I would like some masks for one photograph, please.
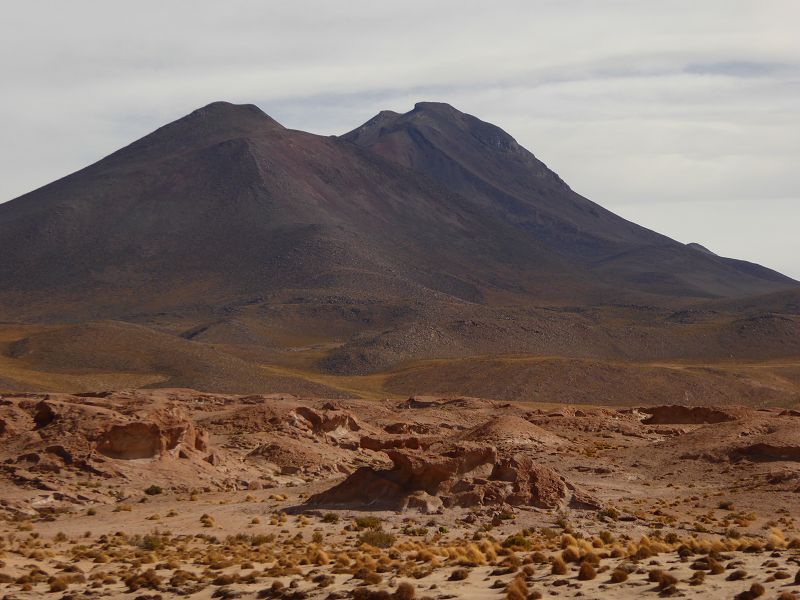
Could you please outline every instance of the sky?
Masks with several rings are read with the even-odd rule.
[[[758,262],[800,279],[800,0],[508,0],[344,1],[140,0],[136,2],[4,0],[0,31],[0,201],[7,201],[93,162],[171,120],[215,100],[256,104],[285,126],[323,134],[343,134],[385,108],[405,113],[421,100],[446,102],[505,129],[580,193],[631,220],[683,242],[698,242],[719,254]]]

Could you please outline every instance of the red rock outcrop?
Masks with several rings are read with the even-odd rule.
[[[467,507],[485,505],[503,505],[530,506],[552,509],[572,504],[582,508],[597,508],[597,503],[592,501],[588,495],[579,493],[554,470],[536,463],[530,456],[518,455],[499,457],[496,448],[490,445],[463,442],[438,444],[427,451],[415,451],[407,449],[385,450],[394,465],[390,470],[378,470],[368,467],[359,469],[344,481],[330,489],[309,498],[308,503],[314,505],[359,508],[383,508],[395,510],[414,508],[427,512],[439,506],[452,507]],[[576,505],[573,501],[577,495],[581,499]]]
[[[96,442],[97,451],[111,458],[128,460],[132,459],[155,458],[168,449],[158,426],[152,423],[135,422],[131,423],[111,426]]]
[[[761,442],[736,448],[732,453],[734,457],[743,457],[758,461],[800,461],[800,444],[788,445],[783,445]]]
[[[640,408],[640,411],[651,416],[641,421],[645,424],[712,424],[732,421],[736,420],[736,416],[729,410],[717,408],[700,406],[696,407],[676,405]]]
[[[359,431],[361,426],[356,418],[348,412],[340,410],[329,410],[319,411],[309,407],[303,406],[299,406],[294,410],[294,414],[301,419],[305,421],[314,433],[331,433],[338,430],[349,431]]]
[[[194,424],[182,410],[172,407],[155,410],[147,413],[142,420],[111,424],[95,438],[95,447],[98,452],[110,458],[126,460],[158,458],[173,450],[188,451],[203,451],[207,449],[208,436],[196,428]]]

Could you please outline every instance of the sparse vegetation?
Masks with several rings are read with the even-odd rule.
[[[359,543],[366,544],[379,548],[389,548],[395,543],[396,538],[393,534],[385,532],[381,529],[370,529],[360,534],[359,539]]]

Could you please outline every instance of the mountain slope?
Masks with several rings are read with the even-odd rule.
[[[384,112],[342,137],[427,176],[448,188],[477,202],[487,210],[529,233],[563,256],[592,269],[606,279],[657,294],[687,296],[724,296],[763,293],[792,283],[791,279],[757,265],[718,257],[696,244],[684,245],[625,220],[574,192],[551,170],[501,129],[442,103],[422,102],[406,114]]]

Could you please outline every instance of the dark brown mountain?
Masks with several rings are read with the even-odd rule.
[[[761,266],[717,256],[698,245],[684,245],[622,219],[581,196],[503,130],[444,104],[420,103],[407,114],[384,112],[343,137],[325,137],[284,128],[256,107],[219,102],[201,108],[84,169],[0,206],[0,321],[48,325],[42,332],[18,329],[0,339],[0,349],[18,372],[1,378],[19,387],[30,370],[101,374],[134,362],[133,374],[189,385],[202,371],[207,389],[270,391],[274,381],[289,381],[300,372],[363,373],[387,369],[412,359],[518,353],[616,359],[729,356],[742,347],[761,348],[768,336],[780,336],[781,349],[769,348],[769,357],[792,355],[800,346],[796,315],[761,322],[753,328],[735,326],[742,314],[732,306],[759,306],[761,295],[781,293],[796,298],[797,282]],[[292,373],[260,376],[261,365],[290,369]],[[143,330],[99,320],[125,321],[157,331],[147,336]],[[147,359],[120,352],[140,347]],[[215,351],[226,364],[208,366]],[[723,308],[694,309],[710,301]],[[182,337],[178,346],[165,340]]]
[[[0,235],[6,249],[0,259],[0,279],[4,284],[0,299],[10,317],[125,316],[139,312],[215,307],[251,297],[332,294],[354,299],[404,297],[428,301],[438,295],[480,302],[486,290],[526,294],[539,288],[544,275],[589,290],[603,287],[603,281],[581,282],[587,275],[522,229],[431,180],[346,141],[284,129],[256,107],[215,103],[176,121],[87,168],[0,207]],[[540,298],[564,296],[555,285],[552,292],[539,291]]]

